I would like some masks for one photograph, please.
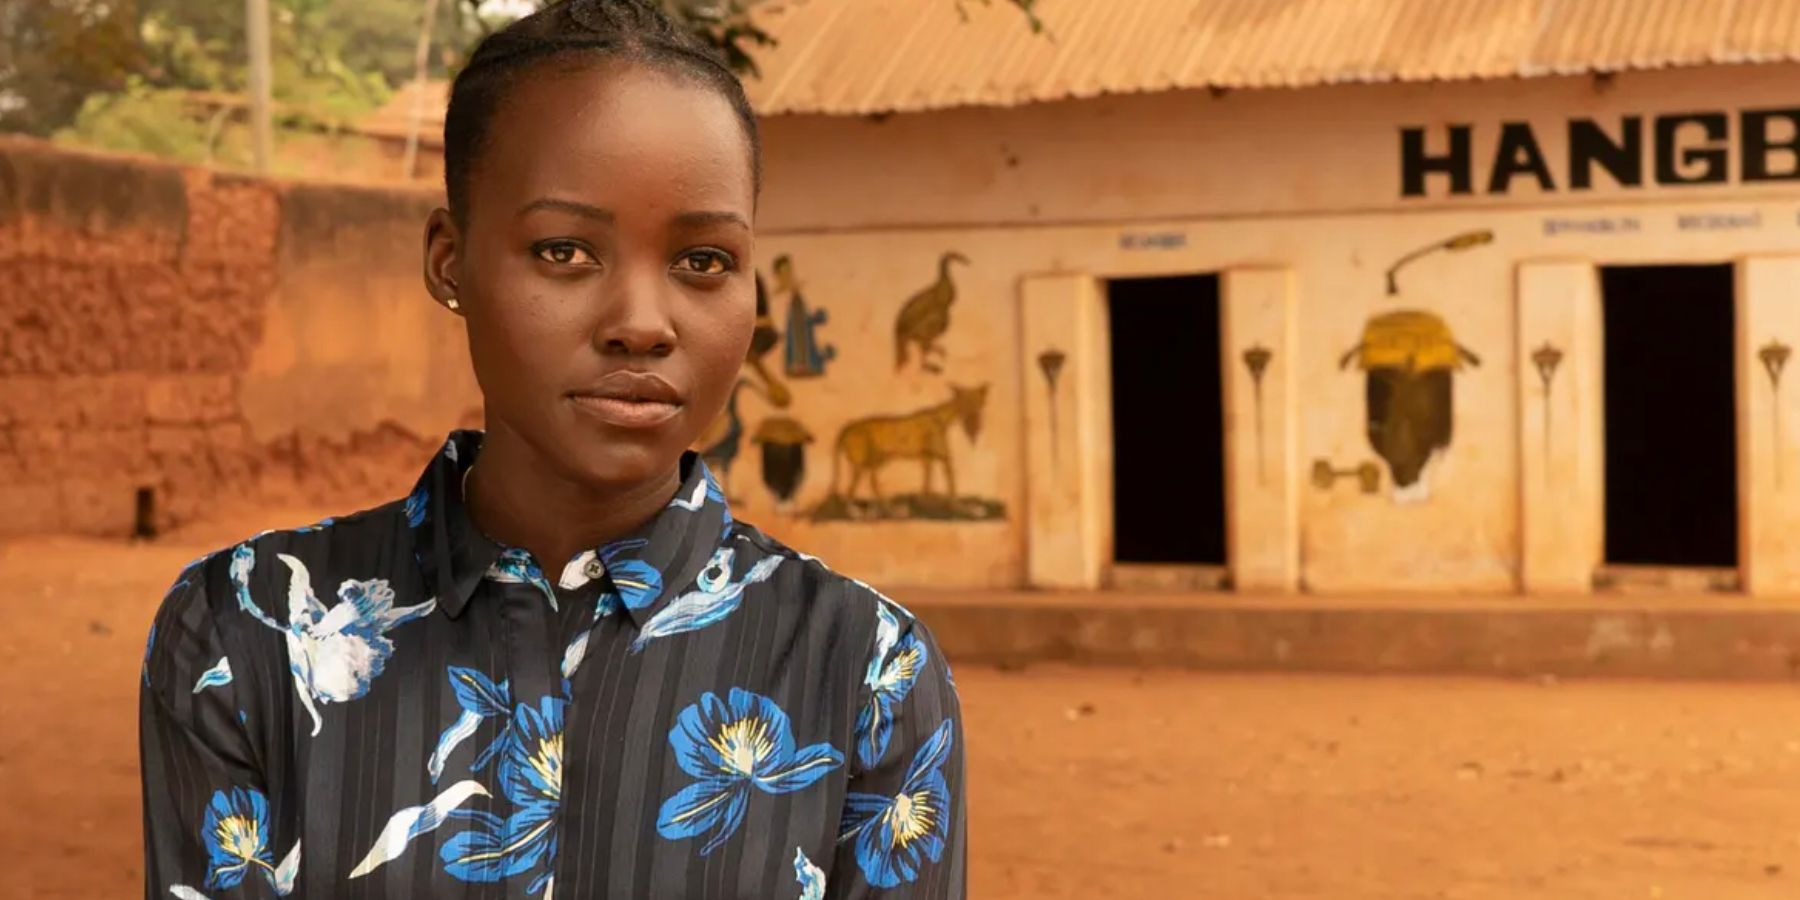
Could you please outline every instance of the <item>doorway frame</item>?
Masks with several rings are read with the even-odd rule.
[[[1026,551],[1028,584],[1036,588],[1093,590],[1102,588],[1199,590],[1229,588],[1242,592],[1292,592],[1300,587],[1299,491],[1294,359],[1296,301],[1292,271],[1284,267],[1242,266],[1025,275],[1020,282],[1021,383],[1025,387],[1021,413],[1026,465]],[[1117,563],[1114,552],[1111,349],[1106,282],[1117,279],[1185,276],[1217,275],[1219,282],[1227,562],[1221,574],[1217,567]],[[1064,353],[1057,391],[1047,398],[1039,358],[1046,352]],[[1255,345],[1270,353],[1258,379],[1249,372],[1242,352]],[[1060,424],[1052,442],[1051,403]],[[1256,430],[1259,393],[1262,431]]]
[[[1212,327],[1218,331],[1213,351],[1220,376],[1218,434],[1219,468],[1216,473],[1221,494],[1217,524],[1222,552],[1216,560],[1152,561],[1122,559],[1115,542],[1111,564],[1104,578],[1105,588],[1138,592],[1217,592],[1231,590],[1230,550],[1231,536],[1225,495],[1230,480],[1224,462],[1229,447],[1225,432],[1226,421],[1223,352],[1227,343],[1223,332],[1225,316],[1223,272],[1206,272],[1114,277],[1099,280],[1098,286],[1103,295],[1102,309],[1110,347],[1118,337],[1114,330],[1120,307],[1136,305],[1135,299],[1121,299],[1123,285],[1146,282],[1209,279],[1212,283]],[[1118,535],[1118,474],[1122,466],[1116,457],[1120,425],[1115,394],[1118,385],[1108,382],[1105,397],[1109,405],[1111,427],[1107,436],[1115,455],[1109,476],[1113,488],[1107,526],[1116,543]],[[1118,358],[1109,354],[1106,367],[1110,378]],[[1193,351],[1204,354],[1207,349],[1203,342],[1192,342]],[[1205,478],[1207,473],[1194,469],[1186,477]]]
[[[1781,418],[1779,443],[1770,409],[1800,389],[1784,385],[1780,399],[1758,353],[1773,341],[1800,346],[1800,254],[1694,258],[1526,259],[1516,269],[1518,407],[1520,476],[1521,589],[1528,594],[1590,593],[1595,591],[1736,592],[1757,596],[1800,596],[1800,489],[1800,409]],[[1728,264],[1733,267],[1733,355],[1739,549],[1736,570],[1608,565],[1605,558],[1603,315],[1600,270],[1605,266]],[[1551,392],[1546,395],[1533,356],[1547,344],[1563,351]],[[1546,410],[1553,421],[1576,424],[1544,433]]]

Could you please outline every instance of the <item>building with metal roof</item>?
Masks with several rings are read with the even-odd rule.
[[[758,247],[774,332],[824,354],[783,381],[791,401],[778,409],[745,395],[747,434],[769,418],[816,439],[777,447],[779,498],[744,489],[747,515],[880,581],[953,585],[1351,593],[1397,591],[1583,593],[1630,588],[1800,595],[1800,427],[1785,363],[1800,334],[1800,8],[1795,0],[1041,0],[1037,32],[1015,6],[928,0],[769,0],[757,13],[777,39],[750,90],[763,117],[767,173]]]
[[[1033,9],[1042,29],[1026,28],[1023,13],[1006,3],[936,2],[930,0],[771,0],[758,8],[759,21],[780,43],[757,54],[767,77],[751,83],[754,100],[764,115],[916,112],[958,106],[1004,106],[1115,94],[1188,89],[1302,88],[1355,83],[1434,82],[1636,71],[1689,66],[1792,61],[1800,57],[1800,6],[1786,0],[1040,0]]]
[[[1800,595],[1800,410],[1785,377],[1800,315],[1800,0],[1039,0],[1040,30],[1004,0],[766,0],[755,13],[776,39],[748,87],[763,120],[766,186],[759,213],[760,337],[720,460],[736,462],[732,490],[747,517],[878,582],[984,587],[1581,593],[1625,588]]]

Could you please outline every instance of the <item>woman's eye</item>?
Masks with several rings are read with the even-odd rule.
[[[597,261],[590,252],[578,244],[570,242],[550,242],[536,246],[534,250],[535,255],[544,261],[559,265],[586,266],[598,265]]]
[[[683,273],[705,275],[722,275],[733,269],[734,259],[721,251],[701,250],[688,253],[678,260],[677,266]]]

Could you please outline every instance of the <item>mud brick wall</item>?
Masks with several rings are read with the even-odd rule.
[[[0,535],[47,534],[129,535],[145,524],[160,530],[191,520],[216,504],[275,502],[312,505],[374,502],[407,478],[442,435],[415,423],[318,421],[312,429],[258,430],[243,389],[256,371],[278,371],[288,391],[303,391],[309,378],[305,360],[263,360],[283,266],[308,257],[308,247],[282,246],[284,200],[295,186],[130,160],[80,155],[35,142],[0,140]],[[365,211],[385,204],[400,208],[388,217],[416,222],[422,199],[340,188],[309,187],[307,196],[346,194],[336,205]],[[286,398],[264,394],[260,405],[281,405]],[[416,224],[402,236],[416,249]],[[148,491],[148,520],[139,510]]]

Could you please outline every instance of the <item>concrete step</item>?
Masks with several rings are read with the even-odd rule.
[[[1507,677],[1601,677],[1786,681],[1800,679],[1800,602],[1761,601],[1731,594],[1534,597],[1428,595],[1359,596],[950,591],[897,588],[889,594],[916,612],[931,628],[944,652],[955,662],[1019,666],[1047,662],[1138,667],[1371,674],[1442,674]]]

